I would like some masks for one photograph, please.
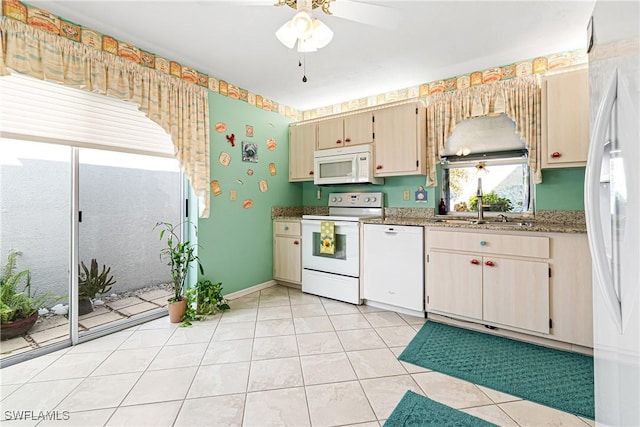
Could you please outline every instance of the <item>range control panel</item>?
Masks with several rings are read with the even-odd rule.
[[[371,208],[383,208],[383,202],[384,192],[351,192],[349,193],[330,193],[329,196],[328,207],[348,207]]]

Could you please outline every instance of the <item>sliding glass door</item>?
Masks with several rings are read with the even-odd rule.
[[[169,266],[159,256],[163,243],[155,226],[159,222],[181,223],[184,214],[183,179],[176,159],[28,141],[0,138],[0,244],[2,284],[1,300],[2,328],[0,345],[1,359],[10,364],[33,355],[81,341],[164,315],[171,291]],[[34,316],[25,316],[25,298],[41,308]],[[19,319],[24,330],[13,329]],[[23,317],[29,317],[33,324],[27,325]]]
[[[0,252],[2,259],[2,337],[0,347],[3,358],[31,351],[38,351],[48,346],[70,343],[69,304],[71,243],[72,169],[72,147],[0,138]],[[29,315],[35,304],[47,307],[34,315]],[[27,321],[24,317],[29,317],[33,322]]]
[[[79,149],[79,255],[78,276],[79,318],[80,336],[138,318],[152,316],[164,308],[171,293],[169,268],[159,256],[162,245],[156,223],[161,222],[180,223],[182,209],[181,174],[176,160],[166,158],[99,150]]]

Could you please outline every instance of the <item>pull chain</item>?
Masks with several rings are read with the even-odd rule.
[[[302,82],[305,83],[307,82],[306,69],[306,54],[307,53],[303,54],[303,59],[301,63],[300,59],[298,64],[299,68],[301,65],[303,68],[303,73]]]

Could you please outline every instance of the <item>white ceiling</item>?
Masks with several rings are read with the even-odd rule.
[[[318,8],[313,13],[334,31],[334,38],[328,46],[305,56],[285,47],[275,38],[274,32],[296,12],[290,7],[273,7],[274,0],[193,0],[175,1],[155,0],[110,1],[90,0],[28,0],[29,4],[45,9],[64,18],[193,68],[283,104],[302,110],[306,110],[391,91],[553,53],[586,47],[586,27],[595,1],[356,1],[387,6],[390,15],[397,18],[397,28],[393,30],[325,14]],[[303,68],[298,66],[299,58],[306,63],[307,84],[302,82]]]

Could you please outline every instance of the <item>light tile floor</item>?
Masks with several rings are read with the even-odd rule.
[[[593,426],[591,421],[399,361],[397,357],[426,320],[364,306],[356,306],[301,293],[297,289],[275,286],[232,301],[232,310],[183,329],[164,318],[0,370],[2,425],[129,426],[268,426],[275,425],[308,426],[381,426],[406,391],[410,390],[499,425],[512,426]],[[42,410],[61,419],[57,421],[37,420]],[[33,411],[21,415],[31,419],[18,421],[19,411]]]

